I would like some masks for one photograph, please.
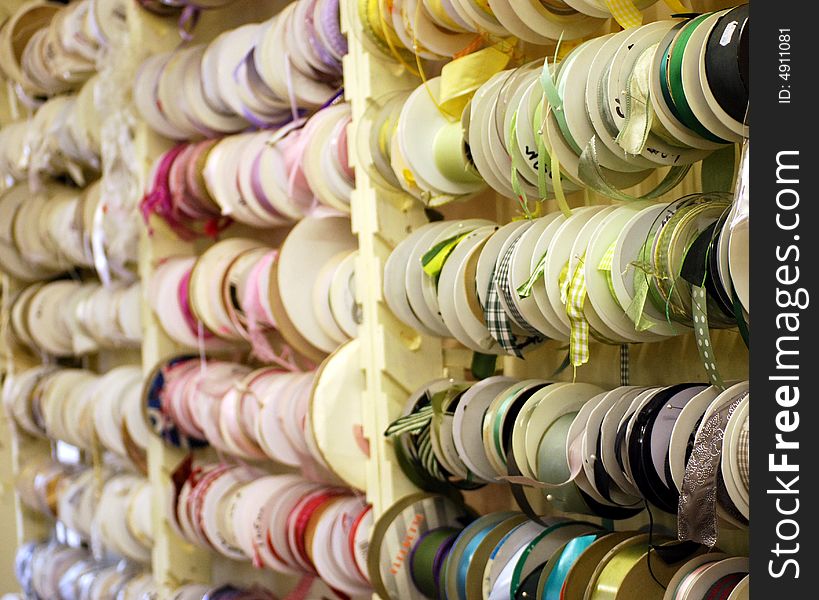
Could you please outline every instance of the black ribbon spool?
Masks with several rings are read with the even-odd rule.
[[[611,498],[610,491],[611,487],[616,484],[606,470],[602,460],[602,436],[598,436],[595,451],[596,455],[596,459],[593,464],[593,471],[595,488],[607,501],[614,502]],[[628,420],[624,424],[622,428],[618,430],[618,434],[615,439],[615,456],[618,466],[620,466],[621,471],[625,471],[620,452],[625,437]],[[637,514],[644,509],[639,509],[625,509],[628,510],[637,510]]]
[[[745,4],[732,9],[718,20],[706,43],[705,64],[707,83],[721,108],[734,119],[740,123],[745,123],[748,106],[749,90],[749,5]]]
[[[688,540],[662,545],[652,545],[651,549],[665,564],[670,565],[676,564],[693,557],[695,553],[702,549],[702,545],[692,541]]]
[[[535,386],[519,394],[508,410],[502,432],[503,447],[505,448],[508,474],[513,477],[522,475],[515,459],[512,447],[512,433],[515,419],[526,401],[537,391],[551,384],[547,383]],[[581,489],[576,488],[591,512],[602,519],[621,520],[630,518],[640,513],[644,509],[640,508],[636,509],[617,506],[603,505],[592,498]],[[549,527],[548,523],[544,522],[532,507],[525,493],[525,486],[509,481],[509,486],[518,505],[527,517],[545,527]]]
[[[593,499],[585,492],[582,489],[578,488],[579,493],[586,503],[591,511],[597,516],[603,519],[614,520],[623,520],[631,518],[642,512],[644,508],[631,508],[619,506],[611,506],[602,504]]]
[[[546,568],[548,561],[539,566],[522,581],[515,594],[515,600],[538,600],[537,592],[540,578],[543,571]]]
[[[734,304],[731,293],[726,289],[719,274],[719,260],[718,243],[721,238],[724,225],[729,215],[727,211],[715,224],[713,239],[710,251],[708,257],[708,262],[709,278],[711,286],[707,288],[709,295],[713,296],[720,308],[726,315],[735,316],[734,308]]]
[[[598,436],[595,451],[596,459],[593,464],[593,471],[595,487],[600,494],[608,501],[612,501],[610,493],[610,490],[614,482],[606,470],[601,458],[602,454],[602,436]]]
[[[623,450],[626,440],[628,424],[634,416],[634,413],[630,413],[627,418],[623,419],[621,424],[618,429],[615,440],[615,457],[618,465],[623,473],[626,475],[627,479],[633,480],[634,478],[631,470],[627,470],[623,458]]]
[[[674,395],[697,384],[684,383],[676,385],[660,390],[648,402],[634,417],[634,424],[631,436],[628,441],[628,455],[636,485],[646,499],[661,510],[670,514],[676,514],[678,509],[679,493],[676,488],[668,486],[660,475],[655,469],[651,454],[651,434],[655,422],[660,412]]]
[[[526,401],[536,392],[551,384],[550,382],[536,385],[519,393],[508,410],[501,434],[502,446],[505,449],[508,475],[519,478],[522,474],[516,462],[512,446],[512,429],[516,418]],[[542,520],[532,506],[526,495],[525,486],[508,481],[509,486],[515,500],[519,507],[529,519],[545,527],[549,527],[549,524]]]
[[[735,324],[735,319],[733,306],[729,296],[722,284],[718,269],[718,260],[717,243],[721,230],[721,225],[728,216],[724,216],[705,228],[697,237],[689,248],[684,259],[680,275],[687,282],[693,286],[706,286],[708,306],[718,309],[719,314],[713,314],[709,311],[709,323],[716,324]]]

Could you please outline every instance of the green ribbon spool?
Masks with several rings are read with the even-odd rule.
[[[668,81],[671,97],[681,119],[685,125],[705,139],[718,143],[727,143],[726,141],[716,136],[705,128],[698,120],[691,109],[685,96],[682,80],[682,64],[684,52],[687,44],[694,31],[703,21],[709,17],[710,13],[699,16],[686,24],[673,44],[670,49],[670,59],[668,67]]]
[[[547,63],[543,68],[541,76],[541,84],[558,123],[559,127],[564,139],[579,156],[582,150],[572,136],[565,115],[563,97],[563,91],[565,84],[562,85],[556,81],[557,71],[553,74]],[[571,55],[561,63],[560,69],[570,69],[574,60]]]
[[[433,144],[433,151],[435,164],[442,174],[448,179],[455,182],[465,184],[473,184],[483,181],[468,158],[465,151],[463,128],[460,120],[448,124],[441,128],[436,135]]]
[[[565,483],[570,474],[569,467],[566,458],[566,446],[569,430],[575,418],[578,413],[568,413],[558,418],[551,424],[542,437],[538,448],[537,459],[537,472],[538,480],[550,485],[545,491],[547,499],[555,509],[565,512],[580,513],[588,513],[588,506],[574,482]]]
[[[421,592],[428,598],[437,598],[438,584],[435,577],[435,570],[436,562],[440,567],[444,563],[439,557],[442,552],[447,552],[455,538],[460,533],[459,529],[452,527],[442,527],[429,531],[417,544],[412,551],[410,568],[413,581]]]
[[[592,600],[615,600],[620,589],[622,583],[628,574],[640,561],[645,560],[649,547],[647,543],[639,543],[623,549],[612,557],[599,575],[590,594],[586,595]]]

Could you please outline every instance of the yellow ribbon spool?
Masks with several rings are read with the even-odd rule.
[[[510,61],[512,44],[507,41],[502,41],[481,50],[458,58],[445,65],[441,72],[441,78],[439,107],[451,120],[458,120],[467,104],[478,88],[489,80],[492,76],[506,68]]]
[[[583,600],[631,600],[637,594],[644,600],[662,600],[667,586],[678,569],[695,554],[684,555],[679,562],[667,563],[656,556],[650,556],[649,534],[641,534],[628,539],[614,547],[602,560],[593,574]],[[656,537],[650,541],[655,546],[675,543],[666,537]],[[694,553],[699,554],[705,551],[704,547]]]

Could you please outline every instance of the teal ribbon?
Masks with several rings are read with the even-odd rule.
[[[557,563],[549,575],[544,590],[542,600],[560,600],[561,596],[561,592],[567,576],[571,568],[583,553],[593,542],[597,540],[600,534],[595,533],[581,536],[573,539],[567,543],[559,558]]]
[[[461,600],[467,600],[466,591],[466,584],[468,571],[471,561],[473,555],[482,541],[498,523],[492,522],[471,539],[464,550],[462,557],[457,567],[456,581],[459,596]]]

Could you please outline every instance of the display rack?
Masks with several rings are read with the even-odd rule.
[[[368,157],[359,155],[351,148],[350,155],[356,170],[356,187],[352,200],[353,229],[360,243],[357,270],[358,293],[364,319],[360,331],[366,376],[365,433],[370,442],[367,495],[377,515],[415,488],[401,472],[390,443],[383,434],[389,424],[399,416],[408,396],[425,383],[441,377],[463,377],[470,364],[471,354],[446,340],[422,335],[400,322],[388,308],[381,293],[383,267],[393,247],[411,231],[428,220],[423,205],[406,194],[388,191],[376,184],[367,173]],[[348,139],[356,140],[355,127],[371,104],[399,90],[412,89],[421,83],[398,63],[370,51],[358,15],[356,0],[342,0],[342,26],[347,35],[349,51],[344,64],[345,94],[352,107],[353,125]],[[630,344],[631,384],[660,385],[705,378],[693,334],[654,344]],[[566,381],[579,381],[612,387],[620,384],[620,347],[593,343],[589,362],[575,371],[566,369],[555,378]],[[488,192],[466,202],[436,208],[447,218],[484,217],[503,224],[520,215],[516,201]],[[523,378],[547,378],[558,369],[567,351],[551,340],[522,360],[505,356],[502,365],[503,374]],[[711,337],[725,379],[748,378],[748,353],[737,331],[717,331]],[[469,504],[481,512],[517,508],[511,494],[504,485],[494,485],[465,495]],[[698,165],[672,193],[674,198],[700,191],[700,170]],[[724,545],[739,552],[747,551],[747,532],[733,529],[723,533]],[[570,206],[612,203],[607,199],[594,193],[579,192],[568,197]],[[661,2],[645,12],[646,22],[669,17],[671,12]],[[694,11],[715,10],[734,4],[722,0],[693,2]],[[661,522],[676,527],[675,517],[654,512]],[[619,524],[625,528],[643,524],[645,516]],[[655,175],[641,185],[647,191],[660,179]],[[535,49],[542,57],[554,52],[554,48]],[[557,210],[556,202],[547,202],[547,211]]]
[[[397,63],[369,51],[358,17],[358,0],[340,0],[342,27],[348,38],[349,53],[344,60],[345,96],[353,108],[350,156],[357,176],[351,203],[353,232],[358,236],[359,252],[356,268],[357,293],[362,317],[359,333],[366,385],[364,435],[369,441],[366,496],[377,515],[414,488],[397,466],[390,442],[382,435],[388,424],[397,417],[410,393],[430,380],[442,377],[463,377],[472,355],[450,341],[424,336],[402,324],[391,313],[382,296],[382,269],[392,247],[428,218],[423,206],[406,194],[384,191],[369,177],[365,157],[355,150],[355,126],[372,102],[393,91],[415,87],[419,83]],[[295,580],[226,559],[193,547],[175,533],[166,514],[172,473],[186,455],[154,438],[149,441],[148,472],[153,491],[155,542],[152,559],[153,574],[165,597],[175,588],[186,583],[262,582],[284,595]],[[11,433],[5,416],[0,417],[0,532],[14,531],[16,543],[45,536],[49,524],[29,512],[12,493],[20,457],[52,452],[50,443]],[[692,334],[653,344],[630,345],[631,384],[664,384],[705,378]],[[268,18],[288,3],[284,0],[239,0],[223,9],[204,12],[195,30],[194,42],[208,41],[224,30]],[[152,15],[128,2],[129,50],[145,54],[170,50],[182,44],[175,20]],[[97,367],[141,361],[146,374],[163,358],[182,351],[164,332],[149,307],[146,296],[143,300],[143,341],[141,353],[100,358]],[[196,254],[203,246],[179,241],[161,222],[151,221],[152,235],[143,230],[139,247],[139,276],[146,282],[161,259],[174,254]],[[620,385],[620,347],[592,344],[590,363],[574,371],[566,369],[557,378],[613,386]],[[467,202],[439,208],[446,217],[481,216],[505,223],[518,216],[516,202],[487,192]],[[525,359],[503,358],[503,373],[519,377],[548,377],[562,362],[566,352],[557,343],[548,342]],[[716,331],[712,338],[725,380],[748,378],[748,353],[737,331]],[[153,162],[172,142],[156,134],[139,119],[133,131],[138,171],[144,183]],[[513,498],[501,484],[466,494],[468,502],[480,512],[514,507]],[[0,551],[0,592],[13,590],[13,544],[4,544]],[[700,170],[696,168],[673,193],[675,198],[698,190]],[[747,533],[733,529],[726,534],[728,548],[747,552]],[[729,0],[693,0],[692,10],[714,10],[736,3]],[[278,233],[234,227],[226,235],[252,235],[258,238],[278,238]],[[0,121],[7,122],[12,114],[7,94],[0,92]],[[646,13],[646,21],[669,16],[669,10],[660,2]],[[570,205],[577,206],[587,201],[582,192],[569,197]],[[14,356],[14,368],[20,369],[27,357]],[[590,203],[607,203],[606,199],[590,194]]]
[[[165,512],[171,492],[171,475],[188,453],[162,443],[160,437],[150,439],[148,454],[148,473],[154,495],[154,522],[155,541],[152,556],[152,568],[154,579],[166,595],[173,589],[188,583],[231,583],[245,585],[257,582],[273,589],[286,589],[293,585],[293,577],[255,569],[248,563],[233,561],[198,548],[181,538],[173,529]],[[208,42],[220,33],[246,23],[263,21],[276,13],[289,2],[281,0],[240,0],[220,10],[205,11],[196,27],[192,43]],[[171,50],[183,44],[175,20],[156,17],[140,9],[137,3],[131,2],[128,16],[132,47],[146,55]],[[196,245],[179,240],[159,219],[151,219],[151,235],[143,228],[139,249],[139,272],[141,281],[148,281],[158,263],[165,257],[173,255],[192,255],[202,252],[204,242]],[[145,300],[143,304],[143,331],[142,364],[146,374],[162,359],[185,350],[172,341],[165,333]],[[172,145],[171,141],[152,131],[144,121],[139,120],[134,131],[136,155],[141,178],[144,183],[153,162]],[[225,235],[229,236],[246,235],[261,239],[270,238],[273,233],[233,226]]]

